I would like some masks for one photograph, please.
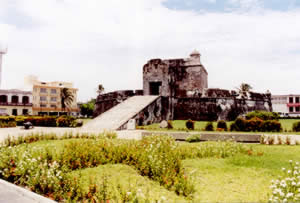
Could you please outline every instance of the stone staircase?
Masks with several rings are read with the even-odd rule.
[[[127,122],[146,107],[156,100],[159,96],[133,96],[105,112],[100,115],[87,123],[83,126],[82,125],[81,129],[86,130],[116,130],[119,128]]]

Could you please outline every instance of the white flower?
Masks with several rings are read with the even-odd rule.
[[[290,160],[289,159],[289,163],[292,163],[294,161]]]
[[[287,169],[283,168],[282,167],[282,171],[285,171]]]
[[[131,196],[131,192],[127,192],[128,197],[130,194]]]
[[[293,181],[291,184],[294,186],[296,185],[296,182]]]
[[[295,194],[291,193],[289,193],[285,196],[288,198],[293,196]]]
[[[300,162],[296,162],[296,165],[300,164],[298,163]]]
[[[291,170],[288,170],[287,173],[290,174],[291,172]]]
[[[165,201],[166,199],[166,197],[162,196],[161,195],[161,200]]]

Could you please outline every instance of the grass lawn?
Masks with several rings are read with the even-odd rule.
[[[137,128],[148,130],[170,131],[187,131],[185,124],[186,121],[184,120],[174,120],[173,122],[172,120],[173,129],[169,130],[167,129],[163,129],[159,127],[159,123],[157,123],[145,126],[138,126]],[[281,123],[283,131],[282,133],[291,133],[293,123],[300,121],[300,119],[279,119],[280,124]],[[205,126],[207,123],[207,121],[196,121],[195,124],[195,130],[193,131],[204,131]],[[213,122],[214,128],[215,130],[217,126],[217,122]],[[228,122],[227,123],[227,127],[229,128],[232,122],[232,121]]]
[[[226,158],[207,158],[187,159],[182,161],[187,175],[191,178],[192,182],[195,187],[193,202],[264,202],[268,201],[270,190],[271,180],[276,178],[282,174],[281,167],[288,167],[290,160],[300,161],[300,146],[275,146],[255,144],[242,144],[253,149],[253,155],[239,154]],[[139,174],[137,170],[130,166],[121,164],[108,164],[92,168],[88,168],[76,170],[68,173],[79,179],[85,190],[88,190],[88,185],[92,182],[98,185],[105,185],[108,192],[117,191],[120,187],[129,192],[140,190],[147,199],[152,200],[158,200],[164,198],[169,202],[179,201],[182,202],[191,202],[182,196],[178,196],[173,192],[168,190],[157,182]],[[64,149],[64,145],[71,140],[55,140],[53,141],[42,141],[30,144],[31,147],[49,147],[56,153]],[[199,147],[206,143],[189,143],[183,142],[178,144],[185,147]],[[19,145],[25,149],[28,145]]]

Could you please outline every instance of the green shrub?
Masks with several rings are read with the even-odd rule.
[[[261,126],[261,131],[264,132],[281,132],[282,130],[281,123],[275,120],[266,120],[265,122],[264,120]]]
[[[214,131],[213,122],[207,122],[205,126],[205,129],[203,130],[208,131]]]
[[[240,117],[238,117],[230,126],[230,131],[245,131],[246,127],[246,120]]]
[[[73,124],[75,123],[75,118],[71,116],[62,115],[64,116],[59,116],[61,117],[57,118],[56,122],[56,126],[61,127],[71,127],[77,124]]]
[[[0,116],[0,128],[16,127],[17,123],[16,122],[15,117],[11,116]]]
[[[279,114],[275,112],[261,111],[253,111],[246,114],[246,119],[249,120],[256,117],[257,118],[261,119],[262,120],[278,120],[280,116],[279,115]]]
[[[217,123],[217,128],[222,129],[224,129],[224,131],[227,131],[227,125],[225,121],[223,120],[219,120]]]
[[[189,119],[190,120],[187,120],[185,124],[186,124],[186,128],[189,130],[194,130],[195,128],[195,122],[193,120]]]
[[[293,127],[292,128],[294,132],[300,132],[300,121],[293,123]]]
[[[263,120],[259,118],[255,117],[251,118],[250,120],[246,120],[245,123],[245,127],[244,131],[249,132],[258,132],[262,130],[262,128]]]

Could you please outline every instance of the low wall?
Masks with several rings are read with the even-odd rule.
[[[218,141],[233,140],[237,142],[252,143],[259,143],[262,135],[261,134],[257,134],[237,133],[217,133],[197,132],[172,132],[160,131],[162,132],[154,131],[149,131],[145,132],[142,132],[142,136],[159,135],[168,135],[174,137],[174,139],[183,141],[187,139],[189,136],[194,135],[200,135],[200,141]]]
[[[143,125],[148,125],[154,123],[158,123],[162,121],[163,120],[168,120],[172,118],[170,118],[169,103],[169,98],[167,97],[160,97],[146,107],[141,111],[135,115],[132,119],[135,119],[136,123],[136,125],[142,126]],[[127,129],[127,123],[126,123],[120,127],[119,130],[126,129]]]
[[[234,120],[238,115],[245,114],[251,111],[258,110],[271,111],[273,106],[269,104],[268,100],[260,99],[256,100],[244,99],[238,99],[230,97],[226,98],[211,98],[207,97],[205,98],[177,98],[173,99],[174,113],[173,120],[184,120],[191,119],[200,121],[203,120],[207,121],[212,120],[210,121],[217,120]]]
[[[94,111],[93,116],[96,117],[115,106],[122,102],[130,97],[139,95],[143,95],[143,90],[124,90],[122,91],[117,91],[111,92],[104,94],[98,95],[97,99],[96,100],[95,107]]]

